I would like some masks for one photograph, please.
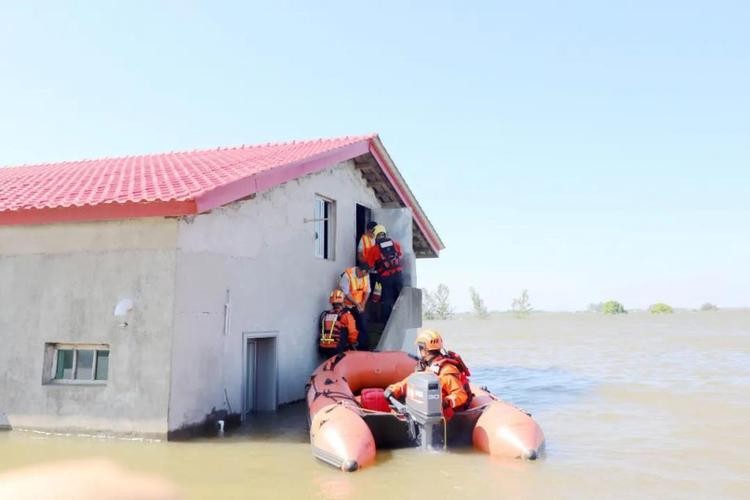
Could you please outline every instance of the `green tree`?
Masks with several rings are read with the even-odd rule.
[[[436,319],[436,311],[435,300],[433,294],[426,289],[422,289],[422,304],[423,318],[428,320],[432,320]]]
[[[511,307],[516,317],[523,317],[528,316],[533,309],[532,309],[529,298],[528,289],[524,289],[519,297],[513,299]]]
[[[663,303],[657,303],[649,306],[649,312],[653,314],[671,314],[674,312],[672,307],[667,304]]]
[[[470,287],[469,290],[471,298],[474,313],[478,318],[482,319],[486,319],[489,315],[486,307],[482,299],[474,287]]]
[[[700,310],[705,312],[712,311],[716,311],[720,308],[714,304],[708,302],[703,304],[700,308]]]
[[[423,288],[422,295],[423,318],[429,320],[439,320],[450,319],[453,315],[453,309],[450,303],[449,296],[449,290],[447,286],[443,284],[439,284],[436,290],[433,292]]]
[[[602,313],[607,314],[623,314],[627,313],[627,312],[622,304],[614,300],[610,300],[602,303]]]
[[[453,309],[450,303],[449,296],[449,288],[444,284],[439,284],[433,296],[435,304],[435,313],[436,319],[450,319],[453,315]]]

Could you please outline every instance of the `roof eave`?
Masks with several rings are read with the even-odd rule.
[[[444,244],[405,181],[378,136],[376,135],[370,141],[370,152],[384,173],[386,177],[398,194],[406,206],[412,209],[415,222],[427,240],[435,255],[438,256],[440,251],[445,248]]]
[[[178,200],[169,201],[110,203],[95,205],[79,205],[11,210],[0,212],[0,225],[37,225],[58,223],[98,221],[150,217],[178,216],[196,214],[196,203],[191,200],[182,201]]]

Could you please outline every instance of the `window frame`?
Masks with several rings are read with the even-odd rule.
[[[109,359],[107,367],[107,378],[99,380],[96,379],[96,374],[98,359],[98,353],[106,351],[108,359],[111,352],[109,344],[89,344],[57,343],[51,342],[45,344],[45,368],[43,376],[43,385],[106,385],[109,379]],[[73,353],[72,365],[73,373],[71,379],[62,379],[56,378],[59,352],[72,349]],[[78,360],[78,351],[94,351],[91,369],[91,379],[76,378],[78,368],[77,364]]]
[[[315,193],[314,218],[313,216],[315,240],[314,241],[314,256],[318,259],[322,260],[335,261],[336,253],[336,201],[328,197]],[[323,234],[322,246],[319,238],[321,231]]]

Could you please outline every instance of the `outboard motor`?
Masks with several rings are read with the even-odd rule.
[[[436,375],[430,372],[418,372],[408,376],[405,403],[406,410],[416,425],[417,438],[423,449],[444,449],[446,445],[446,433],[445,420],[443,416],[441,391],[439,379]]]

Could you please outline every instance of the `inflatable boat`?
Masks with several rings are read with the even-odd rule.
[[[309,410],[311,446],[315,457],[345,471],[354,471],[375,463],[377,449],[413,446],[435,449],[451,446],[470,445],[493,456],[534,460],[544,451],[544,436],[540,427],[525,411],[500,400],[484,388],[470,385],[474,395],[467,409],[455,413],[447,422],[443,416],[439,383],[435,375],[428,372],[415,372],[417,358],[401,351],[383,352],[350,351],[335,356],[322,363],[313,373],[307,388],[307,402]],[[387,401],[383,393],[386,386],[409,377],[406,400],[403,404],[395,400]]]

